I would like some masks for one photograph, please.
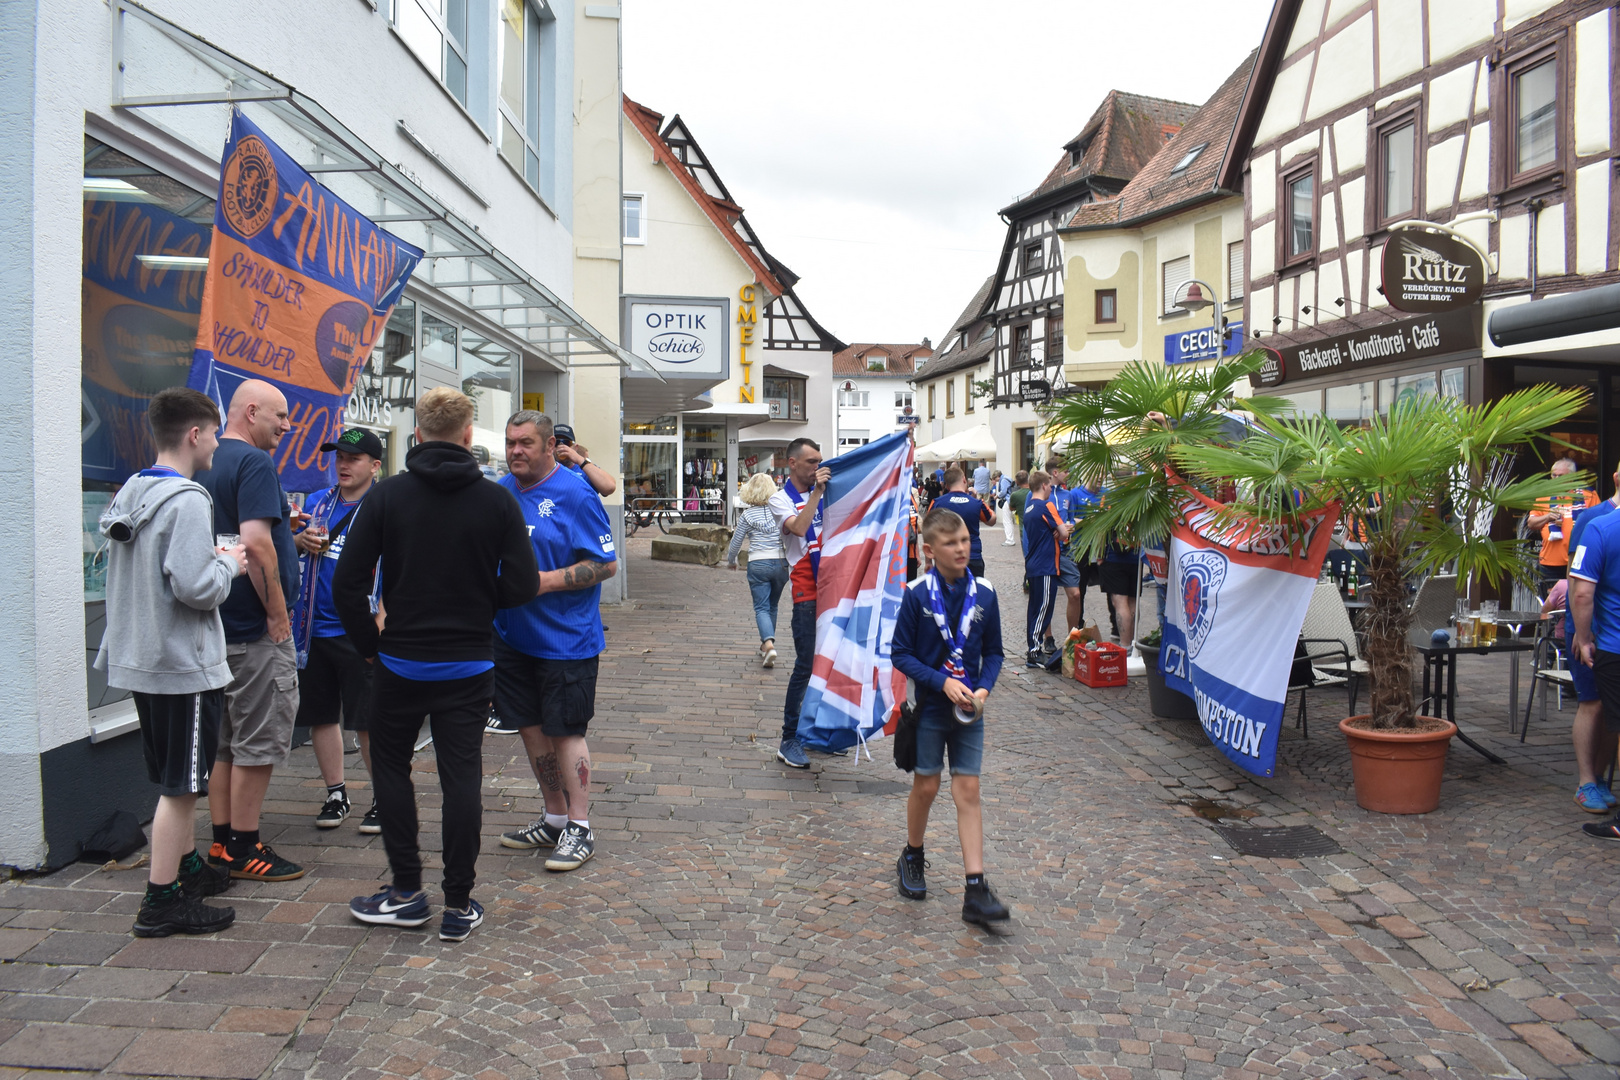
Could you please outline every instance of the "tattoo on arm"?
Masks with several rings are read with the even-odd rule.
[[[576,770],[581,791],[588,793],[590,770],[590,764],[588,756],[582,756],[578,759]]]
[[[585,589],[612,576],[612,564],[591,560],[585,560],[568,568],[563,571],[563,581],[566,589]]]

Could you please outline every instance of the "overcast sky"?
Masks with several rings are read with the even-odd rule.
[[[996,211],[1040,182],[1110,88],[1201,104],[1260,39],[1272,0],[1151,0],[1123,4],[1098,0],[742,0],[622,0],[624,84],[629,96],[657,112],[682,116],[770,252],[802,277],[795,290],[813,315],[842,340],[905,342],[930,337],[936,344],[995,264],[1006,232]]]

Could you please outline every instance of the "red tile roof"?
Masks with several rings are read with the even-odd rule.
[[[1065,153],[1031,195],[1041,195],[1078,180],[1113,181],[1122,187],[1166,144],[1167,133],[1172,135],[1196,113],[1196,105],[1113,90],[1109,92],[1078,135],[1065,144]],[[1079,162],[1072,159],[1075,150],[1081,151]]]
[[[912,375],[919,363],[933,356],[933,348],[923,344],[854,343],[833,355],[832,362],[832,375],[838,376],[873,375],[881,374],[896,375]],[[883,372],[871,371],[867,365],[871,354],[885,355],[887,359],[887,366]]]
[[[1222,193],[1217,176],[1259,50],[1250,53],[1170,142],[1164,145],[1117,196],[1083,205],[1068,223],[1069,228],[1100,228],[1143,222],[1195,200]],[[1196,150],[1196,155],[1178,171],[1177,167]]]

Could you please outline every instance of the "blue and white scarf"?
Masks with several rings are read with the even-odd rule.
[[[937,569],[931,569],[925,578],[930,601],[931,614],[949,651],[941,670],[946,676],[963,682],[970,690],[975,688],[965,669],[964,649],[976,608],[976,581],[971,572],[966,572],[966,591],[963,601],[959,625],[954,633],[949,625],[944,598],[944,591]]]

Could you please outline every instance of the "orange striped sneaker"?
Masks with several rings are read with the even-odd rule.
[[[223,855],[223,864],[228,866],[231,877],[237,879],[278,882],[300,878],[307,872],[304,868],[278,855],[267,845],[261,842],[254,851],[241,858],[232,858],[227,851]]]

